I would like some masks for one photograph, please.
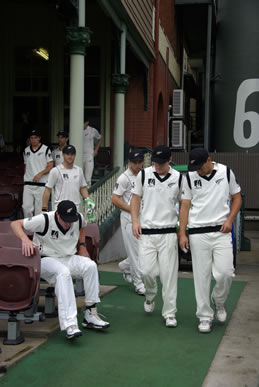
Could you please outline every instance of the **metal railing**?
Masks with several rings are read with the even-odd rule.
[[[88,191],[90,197],[96,204],[95,214],[96,222],[100,228],[101,235],[105,227],[105,223],[110,224],[110,220],[115,218],[121,213],[112,203],[112,195],[117,179],[122,172],[121,172],[119,167],[116,167],[106,175],[100,180],[91,186]],[[144,157],[144,168],[145,168],[151,165],[151,153],[149,149],[144,149],[145,152]],[[87,218],[87,209],[85,204],[83,204],[83,212],[85,217]],[[129,166],[125,163],[124,170]]]
[[[120,168],[116,167],[105,176],[99,181],[92,185],[88,190],[90,198],[95,202],[96,206],[95,213],[96,223],[100,226],[105,220],[111,216],[115,209],[115,207],[112,203],[112,195],[116,181],[120,173]],[[87,219],[87,209],[85,205],[83,205],[83,213]]]

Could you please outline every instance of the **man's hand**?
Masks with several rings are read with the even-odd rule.
[[[25,239],[22,239],[22,254],[26,256],[30,256],[34,255],[34,249],[38,247],[35,243],[28,238],[27,239],[23,238]]]
[[[227,219],[222,226],[220,230],[220,232],[224,233],[228,233],[232,231],[232,222],[228,219]]]
[[[133,223],[132,226],[132,231],[134,236],[138,239],[139,239],[142,233],[141,226],[139,223]]]
[[[42,175],[40,174],[42,173],[38,173],[38,174],[34,176],[33,181],[35,182],[39,182],[40,179]]]
[[[81,257],[82,256],[90,258],[90,256],[86,247],[82,245],[81,246],[80,244],[78,253]]]
[[[186,234],[179,234],[179,244],[182,251],[187,252],[188,249],[189,251],[189,242],[187,237]]]

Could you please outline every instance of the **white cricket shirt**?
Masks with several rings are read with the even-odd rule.
[[[152,166],[144,169],[145,173],[145,180],[142,186],[142,171],[137,175],[135,188],[131,192],[138,195],[142,198],[139,220],[142,228],[161,228],[176,227],[178,218],[176,210],[176,204],[179,200],[180,188],[179,189],[180,179],[180,173],[170,167],[169,172],[166,176],[162,177],[156,173],[154,166]]]
[[[33,240],[39,247],[41,256],[58,257],[63,258],[67,256],[71,256],[76,254],[77,250],[77,245],[79,238],[80,224],[79,220],[72,223],[70,227],[66,232],[57,221],[55,214],[55,210],[47,213],[38,215],[31,218],[24,219],[24,229],[31,232],[34,232],[34,236]],[[80,214],[81,220],[81,227],[85,227],[86,223],[82,214]],[[44,233],[44,235],[37,234],[39,233]],[[45,220],[47,217],[47,221]]]
[[[43,144],[41,144],[38,149],[34,151],[31,146],[26,147],[23,154],[24,160],[25,165],[26,163],[26,168],[24,178],[24,182],[32,182],[35,175],[39,174],[38,173],[46,168],[48,163],[49,162],[53,161],[50,148]],[[46,182],[48,178],[48,174],[45,174],[40,177],[39,183],[44,183]],[[34,185],[37,185],[36,181]]]
[[[101,138],[101,134],[94,128],[88,125],[86,129],[84,129],[83,136],[83,153],[86,155],[91,155],[92,157],[94,150],[94,140],[98,140],[97,141]]]
[[[72,169],[66,169],[62,163],[60,165],[52,169],[49,174],[48,180],[46,184],[46,188],[47,187],[54,190],[54,197],[55,205],[63,200],[69,200],[73,201],[77,207],[81,204],[81,199],[80,188],[83,187],[87,187],[87,185],[83,173],[82,168],[78,167],[79,166],[74,165]]]
[[[135,187],[136,181],[136,177],[129,168],[121,174],[117,180],[115,186],[113,193],[121,197],[121,198],[126,204],[130,205],[131,200],[132,196],[132,192],[131,192]],[[130,221],[131,221],[131,216],[129,212],[122,210],[121,209],[121,213]]]
[[[190,228],[211,226],[222,225],[229,215],[231,196],[241,191],[241,189],[235,178],[234,174],[230,169],[230,179],[228,183],[227,168],[225,165],[213,162],[214,166],[212,173],[208,176],[201,176],[196,172],[189,172],[191,186],[191,190],[185,175],[183,182],[181,200],[191,200],[191,206],[189,214],[188,224]]]
[[[58,147],[56,148],[52,151],[52,156],[54,163],[55,166],[57,166],[61,164],[64,160],[63,155],[63,151],[61,150]]]

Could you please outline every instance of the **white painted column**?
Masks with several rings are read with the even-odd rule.
[[[124,163],[124,141],[125,107],[125,94],[123,93],[115,93],[115,115],[114,120],[115,124],[114,131],[114,167],[120,166],[121,170],[122,171]]]
[[[77,151],[76,158],[76,165],[82,167],[83,163],[82,157],[83,149],[83,131],[84,109],[84,55],[71,55],[70,84],[70,118],[69,122],[70,134],[70,144],[74,145]]]
[[[120,74],[114,74],[113,81],[113,85],[115,88],[115,106],[114,129],[114,167],[119,166],[122,172],[124,163],[124,141],[125,119],[125,95],[126,89],[128,85],[128,76],[125,72],[126,68],[126,25],[122,22],[121,31],[120,59]]]
[[[76,158],[76,165],[83,167],[83,133],[84,111],[84,66],[85,58],[84,54],[85,48],[82,52],[74,53],[71,54],[70,65],[70,115],[69,123],[70,137],[70,144],[74,145],[77,151]],[[78,23],[78,27],[85,27],[85,0],[79,0]]]

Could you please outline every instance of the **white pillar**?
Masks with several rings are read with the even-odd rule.
[[[70,64],[70,117],[69,121],[70,135],[70,144],[74,145],[77,151],[75,164],[81,167],[83,166],[83,133],[84,111],[84,63],[85,59],[84,55],[85,51],[85,46],[81,47],[78,51],[78,53],[75,51],[71,53]],[[78,23],[78,27],[85,27],[85,0],[79,0]]]
[[[125,23],[122,23],[121,41],[120,59],[120,70],[121,74],[125,74],[126,66],[126,30],[127,32]]]
[[[115,123],[114,138],[114,167],[120,166],[121,170],[123,169],[124,161],[124,130],[125,108],[125,94],[123,93],[115,93],[115,115],[114,119]]]
[[[70,86],[70,118],[69,122],[70,134],[70,144],[74,145],[77,151],[76,158],[76,165],[82,167],[83,163],[82,161],[83,145],[83,131],[84,109],[84,55],[71,55]]]
[[[114,88],[115,86],[115,106],[114,129],[114,167],[119,166],[122,172],[124,161],[124,141],[125,119],[125,95],[126,89],[128,85],[128,76],[125,72],[126,68],[126,25],[122,22],[121,29],[121,33],[120,56],[120,74],[114,74],[113,83]]]
[[[85,0],[79,0],[79,8],[78,23],[79,27],[85,27]]]

